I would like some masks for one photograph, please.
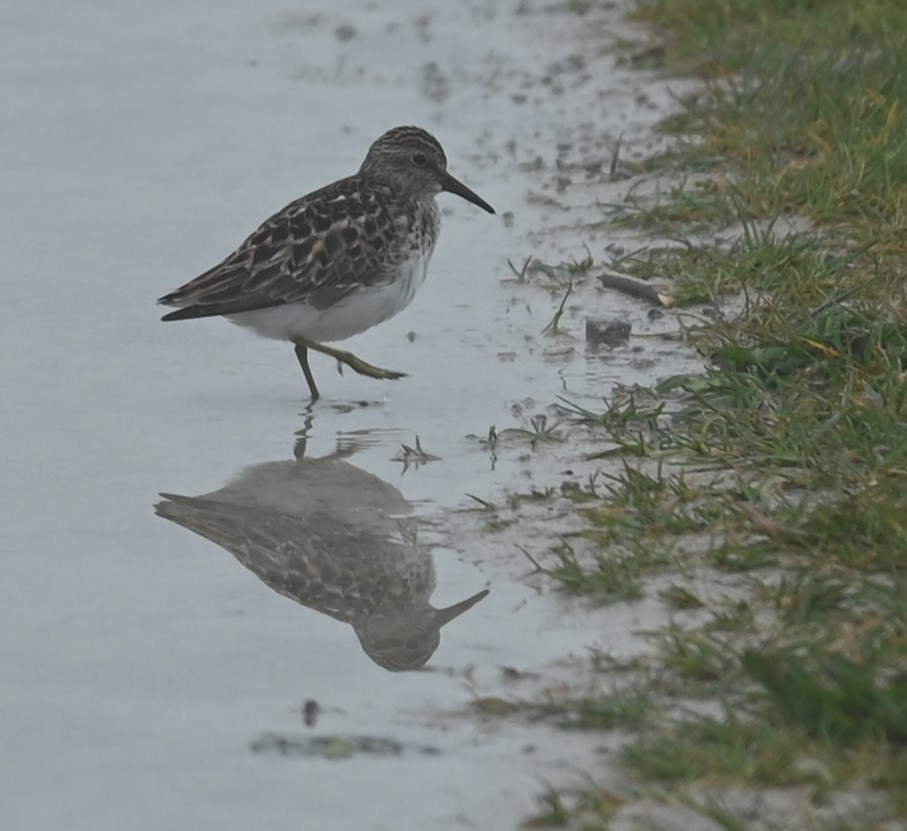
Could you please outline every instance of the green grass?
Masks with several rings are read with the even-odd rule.
[[[749,827],[723,805],[700,798],[704,787],[806,787],[817,805],[846,789],[862,794],[874,810],[861,820],[813,818],[814,828],[874,828],[907,820],[907,195],[907,3],[892,0],[638,0],[634,18],[649,28],[664,74],[696,75],[704,86],[660,127],[677,140],[664,154],[642,163],[622,202],[603,205],[598,227],[628,223],[664,238],[620,259],[619,268],[642,278],[671,274],[678,302],[728,309],[727,296],[737,295],[739,313],[688,316],[685,334],[708,366],[701,375],[668,379],[655,390],[630,392],[596,410],[561,401],[563,426],[581,424],[609,445],[598,457],[624,459],[622,474],[559,493],[573,499],[584,527],[539,561],[542,569],[566,589],[610,602],[631,600],[646,594],[650,575],[709,569],[735,576],[746,596],[716,603],[681,578],[658,595],[673,612],[694,614],[696,622],[649,632],[657,654],[645,665],[648,681],[644,710],[601,705],[610,718],[584,720],[582,701],[560,702],[585,729],[631,728],[639,735],[623,751],[623,762],[636,776],[727,828]],[[558,267],[523,266],[560,286],[593,268],[587,261]],[[560,824],[570,824],[571,808],[551,790],[548,803]],[[711,702],[713,715],[693,715],[683,705],[692,699]],[[602,660],[598,670],[608,679],[615,668]],[[595,804],[595,787],[582,791],[587,804]]]
[[[761,216],[777,216],[791,210],[821,222],[849,221],[859,229],[891,238],[890,232],[904,222],[907,203],[907,112],[904,105],[907,88],[907,8],[897,0],[810,0],[640,0],[636,17],[658,28],[666,36],[668,67],[704,77],[706,94],[665,124],[665,129],[699,140],[689,146],[686,161],[720,158],[724,164],[745,164],[751,168],[738,183],[742,199]]]

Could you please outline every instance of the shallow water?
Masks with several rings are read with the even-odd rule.
[[[563,602],[517,578],[521,568],[476,537],[458,534],[458,508],[526,484],[546,464],[515,450],[492,457],[473,436],[524,424],[561,395],[594,407],[618,383],[647,383],[696,366],[674,339],[675,319],[649,320],[639,303],[587,288],[573,296],[562,324],[575,338],[542,336],[561,295],[514,281],[506,260],[583,258],[586,242],[599,259],[614,233],[568,230],[597,202],[613,201],[627,186],[595,178],[545,200],[558,160],[606,154],[619,135],[629,155],[643,153],[660,104],[640,104],[641,81],[583,45],[584,22],[562,11],[494,2],[436,5],[422,1],[286,3],[200,2],[179,6],[38,1],[0,6],[0,70],[4,79],[4,303],[0,306],[3,581],[0,585],[0,826],[10,829],[311,828],[507,828],[531,809],[541,778],[570,777],[597,753],[578,737],[566,747],[539,725],[485,724],[462,714],[474,697],[504,689],[500,667],[514,666],[556,683],[564,655],[592,645],[634,649],[638,608],[573,616]],[[307,408],[304,381],[289,346],[258,340],[220,320],[162,325],[153,299],[215,263],[271,212],[303,193],[356,169],[371,139],[397,123],[419,123],[437,133],[448,153],[451,171],[497,208],[497,218],[444,194],[444,227],[427,282],[407,312],[347,344],[364,359],[411,375],[395,384],[336,374],[330,360],[313,358],[324,400]],[[616,313],[634,323],[630,346],[601,354],[583,349],[582,316]],[[446,625],[434,650],[432,612],[491,591]],[[406,465],[400,451],[417,438],[437,460]],[[302,739],[337,737],[332,751],[307,756]],[[304,701],[318,702],[316,724],[304,725]],[[387,672],[423,663],[434,672]]]

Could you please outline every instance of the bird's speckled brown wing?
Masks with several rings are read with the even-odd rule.
[[[390,218],[387,207],[392,202],[399,209],[399,197],[392,199],[384,188],[357,175],[337,182],[293,202],[267,220],[223,262],[160,299],[159,303],[180,308],[162,319],[171,320],[234,314],[301,301],[323,310],[359,287],[384,283],[392,280],[401,250],[400,239],[406,237],[414,216],[409,211]]]

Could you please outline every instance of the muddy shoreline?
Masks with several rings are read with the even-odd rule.
[[[557,595],[520,548],[538,554],[571,525],[566,505],[521,504],[518,520],[490,533],[488,506],[519,492],[581,484],[607,464],[582,459],[602,445],[560,419],[559,400],[596,408],[620,386],[645,385],[701,367],[699,356],[682,344],[677,315],[601,288],[591,264],[649,244],[645,235],[611,224],[609,210],[634,184],[632,165],[662,145],[651,126],[671,111],[677,86],[620,64],[611,44],[637,35],[624,19],[629,1],[596,10],[554,4],[475,2],[436,9],[419,2],[330,4],[301,12],[279,4],[202,3],[173,17],[48,1],[0,13],[13,112],[10,147],[25,163],[8,173],[14,193],[4,218],[14,240],[3,326],[3,403],[7,550],[13,553],[2,609],[5,667],[2,825],[11,828],[280,828],[304,806],[308,825],[382,829],[515,827],[533,809],[540,780],[564,783],[597,766],[615,747],[530,720],[510,724],[475,715],[474,703],[588,682],[583,661],[590,648],[629,658],[649,648],[636,634],[665,620],[665,609],[653,598],[596,609]],[[442,236],[427,283],[410,310],[350,344],[358,355],[410,373],[404,382],[382,385],[319,365],[325,399],[306,409],[292,354],[219,323],[162,331],[153,298],[202,270],[273,209],[349,171],[370,141],[389,125],[421,123],[442,139],[458,176],[488,198],[502,216],[492,221],[446,200]],[[325,563],[302,552],[306,589],[292,593],[267,557],[243,561],[240,554],[268,539],[285,554],[288,525],[294,537],[332,539],[373,510],[417,518],[418,545],[398,527],[360,528],[358,556],[371,551],[410,589],[408,624],[491,590],[445,626],[423,672],[400,672],[386,645],[399,631],[384,609],[325,601]],[[193,533],[153,515],[161,492],[187,499],[240,489],[250,537],[228,528],[238,511],[193,517],[208,533]],[[287,499],[286,478],[333,462],[334,496],[316,505]],[[587,348],[585,317],[611,317],[632,326],[624,346]],[[270,750],[302,735],[329,752],[302,756]],[[53,207],[54,247],[46,245],[47,205]]]

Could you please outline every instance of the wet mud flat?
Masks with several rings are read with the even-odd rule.
[[[15,152],[25,161],[9,174],[17,199],[6,202],[4,220],[15,239],[2,315],[4,500],[10,519],[1,534],[11,562],[3,591],[2,782],[0,821],[7,828],[281,828],[302,812],[310,828],[514,828],[534,806],[540,780],[567,781],[600,763],[617,747],[578,733],[567,738],[540,720],[501,721],[480,711],[500,701],[591,683],[584,660],[591,648],[629,659],[652,648],[638,633],[664,620],[664,608],[651,599],[596,609],[556,596],[530,559],[570,527],[567,511],[541,505],[492,535],[487,507],[517,493],[584,482],[606,468],[558,406],[600,407],[617,389],[699,370],[700,358],[682,343],[677,316],[600,287],[596,264],[648,244],[644,235],[611,226],[607,206],[621,201],[634,180],[619,162],[648,156],[660,142],[650,127],[674,105],[662,81],[621,67],[601,37],[632,36],[619,3],[584,16],[569,6],[480,2],[431,7],[419,2],[327,4],[302,11],[282,5],[201,4],[172,17],[49,2],[2,12]],[[395,123],[420,123],[441,137],[457,175],[498,208],[498,220],[443,201],[444,227],[427,283],[408,312],[349,344],[358,355],[409,373],[402,382],[380,384],[318,365],[324,400],[308,408],[296,363],[286,346],[257,341],[221,322],[163,330],[152,301],[169,287],[200,272],[276,206],[351,171],[372,138]],[[587,345],[586,317],[614,320],[619,341]],[[54,247],[46,246],[47,205],[53,205]]]

